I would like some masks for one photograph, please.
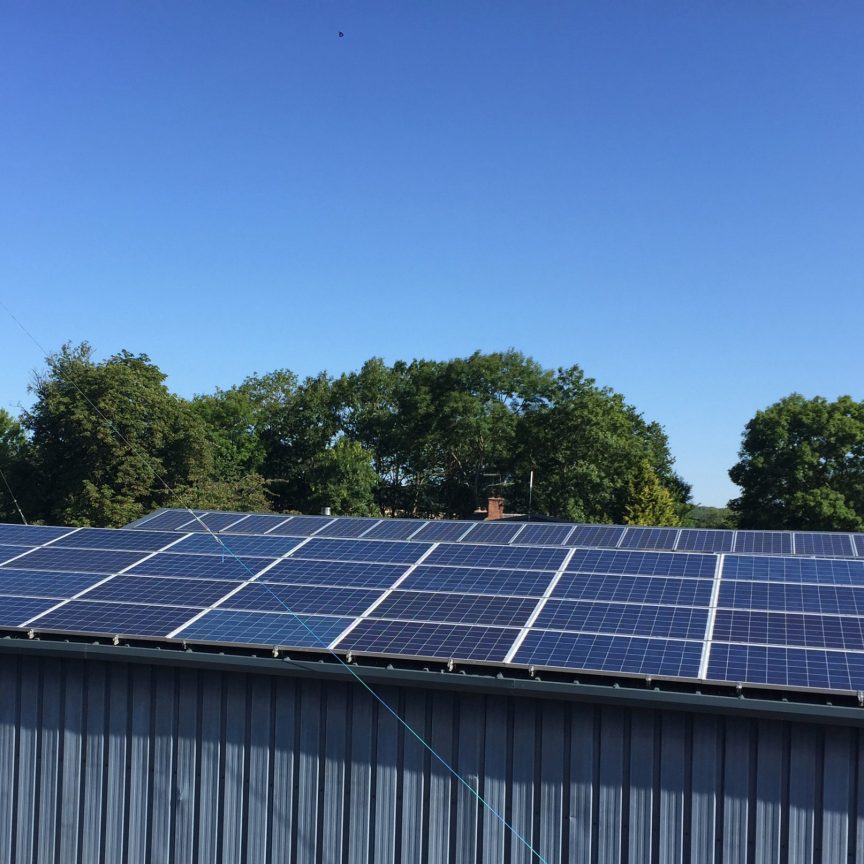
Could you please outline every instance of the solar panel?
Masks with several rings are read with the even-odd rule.
[[[750,582],[741,580],[721,582],[717,605],[721,608],[767,610],[786,612],[809,612],[819,614],[852,614],[864,616],[864,587],[856,588],[842,585],[771,582]]]
[[[795,553],[805,555],[838,556],[854,556],[853,544],[851,535],[845,534],[817,533],[808,533],[796,532],[794,536]]]
[[[95,528],[83,528],[57,540],[51,544],[52,549],[65,548],[120,550],[138,551],[142,554],[160,549],[179,540],[183,535],[176,532]]]
[[[512,661],[524,665],[538,665],[575,670],[620,672],[634,674],[697,678],[701,659],[702,642],[696,641],[569,633],[531,629]]]
[[[573,531],[573,526],[568,524],[527,524],[521,532],[512,541],[514,545],[562,545]]]
[[[673,550],[678,536],[678,529],[628,527],[618,545],[618,548],[649,549],[662,549]]]
[[[30,552],[35,547],[17,546],[4,546],[0,545],[0,564],[12,562],[12,560]]]
[[[226,529],[245,518],[244,514],[234,513],[209,512],[202,515],[194,516],[190,514],[186,523],[182,523],[176,529],[191,532],[217,532]]]
[[[717,556],[694,553],[673,553],[606,550],[576,550],[566,568],[568,572],[601,573],[627,573],[632,575],[675,576],[694,578],[713,578],[716,567]]]
[[[276,559],[206,555],[176,554],[165,552],[153,556],[139,563],[127,572],[134,575],[162,576],[187,579],[214,579],[236,581],[245,581],[272,563]]]
[[[297,536],[310,536],[333,521],[333,517],[319,516],[293,516],[291,519],[273,528],[269,533],[272,535],[285,534]]]
[[[778,554],[792,554],[792,533],[784,532],[758,531],[746,531],[740,530],[735,532],[734,552],[743,553]]]
[[[164,510],[151,517],[140,520],[127,527],[142,530],[175,530],[193,520],[194,515],[201,516],[205,515],[206,511],[198,510],[189,511],[184,509]],[[243,514],[237,514],[238,519]]]
[[[35,549],[13,561],[15,569],[51,570],[111,574],[130,566],[142,558],[142,552],[71,549],[50,546]],[[13,566],[11,563],[3,566]]]
[[[726,556],[723,563],[722,580],[727,581],[736,580],[801,582],[864,586],[864,561],[836,559],[810,559],[790,557]]]
[[[257,556],[280,557],[295,548],[304,538],[283,536],[231,535],[220,535],[218,538],[208,534],[195,534],[182,539],[170,549],[175,553],[211,554],[220,555]]]
[[[476,545],[441,544],[433,550],[424,563],[458,566],[470,566],[491,568],[549,570],[558,570],[566,556],[566,550],[546,547],[507,547]]]
[[[67,527],[43,526],[30,526],[0,523],[0,545],[7,546],[34,546],[41,545],[56,539],[75,530]]]
[[[523,525],[514,523],[485,522],[479,524],[471,531],[470,538],[470,543],[482,543],[505,544],[509,543],[520,531]]]
[[[728,530],[706,529],[685,529],[681,533],[675,549],[685,551],[718,552],[728,552],[732,550],[734,532]]]
[[[366,518],[341,518],[333,521],[331,524],[324,527],[316,533],[316,537],[327,537],[350,538],[357,537],[373,528],[381,520]]]
[[[853,537],[855,545],[856,552],[858,556],[864,557],[864,534],[854,534]]]
[[[219,608],[247,610],[304,613],[314,613],[333,616],[358,616],[381,596],[381,591],[322,586],[298,586],[275,584],[260,584],[252,582],[221,604]]]
[[[0,627],[6,628],[21,629],[25,621],[56,604],[57,600],[44,598],[40,599],[28,597],[0,596]]]
[[[364,539],[383,539],[404,540],[414,534],[423,526],[428,524],[422,520],[390,518],[384,519],[375,526],[362,535]]]
[[[706,579],[654,577],[648,578],[643,576],[569,573],[563,575],[552,592],[551,597],[575,600],[607,600],[620,602],[653,603],[668,605],[709,605],[713,584]]]
[[[443,521],[430,521],[425,527],[412,536],[411,540],[436,542],[447,541],[456,541],[470,530],[474,529],[478,523]]]
[[[287,613],[213,609],[179,631],[176,637],[183,640],[229,644],[296,647],[301,648],[323,649],[351,623],[353,619],[328,616],[294,615]]]
[[[5,595],[56,598],[69,598],[93,584],[103,577],[95,574],[84,574],[64,572],[51,572],[10,569],[0,569],[0,594]]]
[[[848,616],[816,615],[755,611],[718,609],[713,626],[713,639],[723,642],[784,645],[818,648],[835,648],[845,650],[864,650],[864,619]]]
[[[523,627],[538,603],[534,598],[510,598],[465,594],[406,591],[395,590],[371,612],[369,617],[429,622],[468,624],[481,624]]]
[[[364,620],[337,644],[338,650],[388,655],[392,654],[422,658],[442,658],[475,661],[503,661],[519,631],[515,629],[449,624],[429,624],[398,621]]]
[[[239,522],[231,525],[224,529],[225,533],[234,534],[265,534],[285,522],[291,517],[284,515],[251,514]]]
[[[91,633],[111,636],[118,635],[141,637],[162,637],[188,619],[192,610],[173,606],[107,602],[91,602],[83,599],[69,601],[56,609],[34,619],[28,626],[37,631],[57,631],[69,633]]]
[[[242,583],[200,579],[184,579],[127,575],[123,574],[112,578],[86,593],[86,598],[89,602],[94,600],[192,607],[202,609],[208,607],[227,594],[232,588]]]
[[[549,599],[531,628],[581,632],[672,637],[687,639],[704,639],[708,615],[708,608],[694,608],[622,603],[582,602]]]
[[[625,531],[625,527],[608,525],[587,525],[576,527],[566,543],[571,546],[603,547],[614,548],[621,539]]]
[[[383,563],[399,563],[410,564],[416,562],[429,547],[424,544],[394,541],[366,541],[323,538],[313,538],[293,554],[296,558],[341,561],[377,561]]]
[[[554,574],[548,571],[526,571],[486,568],[462,568],[419,565],[407,577],[400,587],[407,589],[435,591],[460,591],[477,594],[526,596],[538,598],[543,596]]]
[[[389,587],[407,571],[406,565],[391,565],[372,562],[337,562],[288,558],[280,561],[260,577],[260,581],[270,583],[323,585],[353,587]]]

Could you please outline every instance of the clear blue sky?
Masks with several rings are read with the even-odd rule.
[[[47,349],[87,339],[103,357],[123,348],[148,353],[169,375],[168,384],[184,396],[232,385],[250,373],[288,367],[302,374],[355,369],[367,358],[446,357],[513,346],[551,367],[577,365],[665,426],[680,470],[701,503],[720,505],[736,492],[725,473],[735,460],[742,430],[752,413],[791,392],[864,398],[864,62],[864,7],[854,2],[404,2],[27,2],[0,0],[0,295]],[[34,345],[0,311],[0,405],[14,411],[41,359]]]

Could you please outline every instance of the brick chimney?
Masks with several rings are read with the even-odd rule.
[[[503,497],[489,497],[487,504],[487,521],[502,519],[504,515],[504,501]]]

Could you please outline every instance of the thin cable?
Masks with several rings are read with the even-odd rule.
[[[4,484],[19,514],[24,525],[28,525],[27,521],[16,497],[15,496],[11,486],[8,481],[6,476],[0,468],[0,478],[2,478]]]
[[[379,704],[458,781],[464,787],[542,864],[549,864],[548,860],[537,851],[526,837],[522,834],[493,806],[393,708],[347,663],[308,625],[304,619],[292,610],[267,583],[255,583],[263,586],[312,637],[316,643],[326,650]],[[248,566],[199,516],[158,472],[154,471],[154,477],[183,504],[181,509],[186,510],[218,544],[254,578],[255,574]],[[57,365],[53,370],[68,383],[72,385],[118,438],[131,450],[138,448],[145,456],[149,455],[140,444],[135,443],[126,438],[71,377],[67,377]],[[46,360],[51,356],[34,336],[18,319],[1,299],[0,305],[24,333],[38,348]]]

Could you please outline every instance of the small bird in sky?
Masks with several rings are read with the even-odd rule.
[[[338,32],[338,37],[341,38],[345,37],[344,36],[344,33],[341,31]]]

